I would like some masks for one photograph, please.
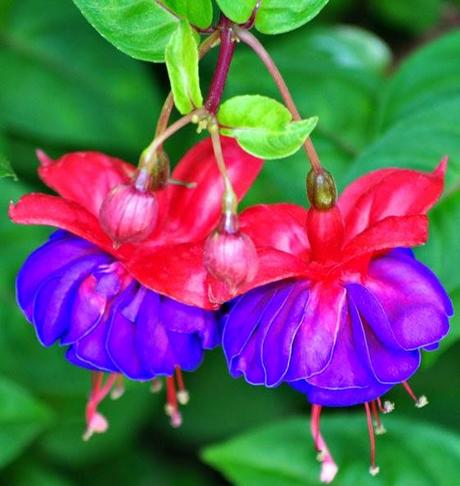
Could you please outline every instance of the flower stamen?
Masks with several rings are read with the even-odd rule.
[[[378,398],[377,401],[378,406],[379,410],[382,414],[388,414],[395,410],[395,406],[394,402],[388,401],[384,401],[383,404],[380,398]]]
[[[176,371],[175,374],[178,390],[177,395],[177,399],[180,405],[185,405],[189,402],[190,398],[189,392],[186,390],[183,378],[182,371],[179,367],[176,367]]]
[[[92,375],[92,386],[89,399],[86,406],[86,411],[85,413],[87,426],[83,436],[83,440],[88,441],[94,433],[104,433],[108,428],[108,423],[105,417],[97,411],[97,407],[109,393],[113,386],[117,378],[118,374],[112,374],[108,376],[105,385],[103,382],[104,372],[97,372]]]
[[[159,378],[155,378],[151,380],[151,384],[150,389],[151,393],[159,393],[162,389],[163,388],[163,384],[162,380],[158,379]]]
[[[420,408],[422,408],[429,404],[427,397],[425,395],[421,395],[417,397],[407,382],[402,382],[402,384],[409,395],[414,401],[415,403],[415,407]]]
[[[371,404],[372,413],[374,418],[374,422],[375,432],[376,435],[382,435],[386,433],[386,430],[381,421],[376,401],[372,401]]]
[[[182,422],[182,418],[178,408],[178,404],[174,379],[174,377],[166,377],[167,399],[167,403],[165,407],[165,412],[170,418],[170,422],[172,427],[177,428],[181,426]]]
[[[320,431],[320,416],[322,407],[319,405],[312,405],[311,420],[311,431],[315,447],[318,452],[318,459],[321,463],[320,481],[324,483],[331,483],[335,477],[338,471],[338,467],[335,462]]]
[[[369,434],[370,446],[370,465],[369,472],[373,477],[379,473],[379,468],[376,464],[375,459],[375,436],[373,427],[371,410],[368,402],[365,402],[364,405],[366,414],[368,430]]]

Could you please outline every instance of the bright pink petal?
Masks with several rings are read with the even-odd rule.
[[[292,204],[282,203],[280,204],[266,205],[264,204],[251,207],[242,212],[240,219],[241,228],[253,241],[258,246],[268,246],[304,259],[308,259],[309,245],[306,229],[307,210],[300,206]]]
[[[74,202],[68,201],[56,196],[33,193],[23,196],[17,204],[11,203],[9,210],[9,216],[16,223],[25,224],[53,226],[68,231],[89,241],[122,259],[129,248],[127,245],[122,251],[115,251],[111,241],[100,228],[98,221],[94,216]]]
[[[133,166],[115,158],[96,152],[76,152],[67,154],[55,161],[51,160],[42,152],[38,150],[37,154],[41,162],[38,172],[45,184],[54,190],[64,198],[74,202],[85,208],[94,215],[98,215],[100,206],[108,191],[117,185],[129,181],[135,170]]]
[[[434,205],[441,195],[444,187],[444,178],[447,166],[447,160],[443,160],[434,172],[430,173],[403,169],[386,169],[377,171],[362,177],[349,186],[341,196],[338,203],[344,218],[348,240],[380,221],[390,216],[410,216],[426,214],[430,208]]]
[[[193,182],[197,184],[196,188],[191,189],[171,184],[166,190],[169,196],[170,204],[166,226],[161,231],[167,234],[168,241],[174,240],[183,242],[204,239],[217,224],[222,206],[223,182],[215,161],[211,140],[207,138],[194,146],[181,160],[172,175],[174,179],[186,182]],[[222,137],[222,146],[227,169],[235,191],[239,199],[243,197],[254,181],[262,167],[263,161],[248,154],[239,147],[234,139]]]
[[[342,262],[348,261],[360,256],[376,252],[399,247],[413,247],[425,243],[428,237],[428,218],[424,215],[414,215],[416,216],[398,217],[388,217],[364,231],[350,241],[343,249]]]

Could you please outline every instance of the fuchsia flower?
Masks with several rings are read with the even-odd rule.
[[[41,180],[60,195],[28,194],[10,208],[10,217],[15,223],[48,225],[60,228],[45,244],[30,255],[20,271],[17,282],[18,302],[26,317],[34,326],[41,344],[49,346],[57,341],[67,348],[66,358],[74,364],[101,372],[112,373],[103,385],[101,373],[95,378],[87,410],[88,429],[86,437],[106,429],[105,419],[97,412],[97,406],[115,383],[118,374],[137,380],[148,380],[167,375],[168,411],[175,426],[180,422],[176,400],[187,401],[180,370],[192,371],[198,367],[203,357],[203,350],[213,348],[221,342],[215,306],[208,301],[207,273],[203,265],[204,242],[217,225],[220,217],[223,185],[213,154],[211,142],[207,139],[194,146],[179,163],[173,175],[176,180],[197,183],[193,189],[171,184],[155,192],[155,215],[144,202],[131,194],[135,167],[101,153],[83,152],[67,154],[55,162],[39,151]],[[134,227],[141,228],[137,222],[145,208],[144,218],[157,218],[156,224],[149,227],[146,241],[117,245],[102,229],[110,225],[110,211],[102,212],[103,226],[99,218],[101,206],[114,187],[129,191],[128,224],[120,216],[118,206],[112,208],[117,227],[123,229],[125,237]],[[262,166],[262,161],[247,154],[231,139],[223,139],[223,148],[230,178],[239,199],[246,193]],[[176,398],[174,374],[180,391]]]
[[[384,409],[379,398],[396,384],[403,383],[412,394],[406,382],[419,368],[422,350],[432,351],[449,330],[449,318],[453,313],[451,301],[435,275],[416,259],[409,248],[425,243],[428,233],[428,211],[442,194],[446,164],[444,160],[433,173],[394,169],[378,170],[362,177],[346,188],[336,204],[328,209],[307,209],[291,204],[260,205],[247,209],[241,216],[241,227],[263,253],[269,247],[290,255],[278,268],[276,282],[261,286],[258,282],[269,283],[258,275],[250,285],[255,288],[233,301],[229,312],[224,319],[223,347],[232,377],[243,376],[250,384],[274,387],[285,382],[304,393],[314,406],[312,427],[317,447],[323,454],[323,480],[331,481],[337,469],[319,432],[319,411],[321,406],[348,406],[365,403],[368,415],[379,406]],[[423,406],[427,399],[414,397],[418,406]],[[377,473],[373,457],[371,472]]]

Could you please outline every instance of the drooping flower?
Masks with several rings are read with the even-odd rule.
[[[223,186],[216,166],[210,141],[204,140],[191,149],[179,163],[172,176],[177,180],[196,183],[193,189],[170,184],[154,193],[158,214],[156,223],[145,240],[117,245],[104,230],[99,218],[101,206],[114,187],[129,187],[135,175],[135,167],[101,153],[83,152],[69,154],[54,162],[39,151],[40,165],[39,174],[43,181],[60,195],[30,194],[10,206],[10,217],[15,223],[51,225],[60,229],[24,263],[17,280],[18,302],[28,320],[33,324],[40,342],[47,347],[56,342],[67,347],[66,357],[71,363],[96,371],[87,408],[87,436],[107,429],[106,421],[97,411],[97,406],[122,376],[135,380],[152,380],[166,375],[168,412],[174,425],[180,424],[177,402],[188,401],[180,370],[191,371],[197,368],[202,360],[204,350],[214,348],[221,340],[213,304],[209,302],[203,256],[205,239],[218,223]],[[262,161],[247,154],[231,139],[222,139],[230,177],[239,199],[247,191],[261,168]],[[113,391],[119,396],[122,388],[119,384]],[[110,373],[104,385],[102,372]],[[129,213],[141,218],[136,208]],[[151,217],[151,211],[145,210],[145,217]]]
[[[389,411],[391,404],[382,404],[380,397],[395,385],[402,383],[421,407],[427,402],[424,397],[416,398],[406,382],[419,368],[422,350],[433,351],[449,329],[449,318],[453,313],[451,301],[435,275],[415,258],[410,248],[426,242],[428,231],[427,212],[442,194],[446,162],[442,163],[433,173],[396,169],[378,170],[358,179],[346,189],[336,204],[330,202],[320,209],[313,207],[308,210],[292,204],[259,205],[248,209],[241,216],[241,226],[257,245],[260,252],[269,247],[289,254],[293,259],[278,266],[278,277],[271,283],[253,289],[233,301],[230,311],[224,320],[223,347],[232,377],[243,376],[250,384],[274,387],[285,381],[306,395],[313,405],[312,430],[318,450],[322,452],[323,466],[322,479],[328,483],[338,471],[319,432],[319,413],[322,406],[350,406],[365,403],[373,449],[372,413],[378,421],[378,409]],[[268,282],[259,276],[250,285],[255,288],[258,280]],[[379,471],[372,458],[371,473]]]

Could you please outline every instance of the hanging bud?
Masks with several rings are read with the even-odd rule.
[[[118,246],[123,243],[131,243],[140,242],[148,238],[155,226],[158,214],[158,204],[154,194],[150,191],[151,177],[143,171],[140,171],[134,183],[122,184],[114,187],[105,198],[101,206],[99,213],[99,217],[102,228],[110,237],[114,242],[114,246]]]
[[[204,263],[207,270],[213,277],[225,283],[233,294],[243,283],[253,281],[258,269],[258,257],[257,252],[253,243],[249,236],[239,231],[239,226],[237,215],[227,211],[222,216],[219,226],[208,238],[205,244],[204,257]]]
[[[334,180],[331,174],[327,171],[323,169],[320,173],[312,169],[307,176],[306,189],[307,187],[307,196],[312,207],[319,210],[327,210],[331,208],[335,205],[337,198],[337,192]]]

